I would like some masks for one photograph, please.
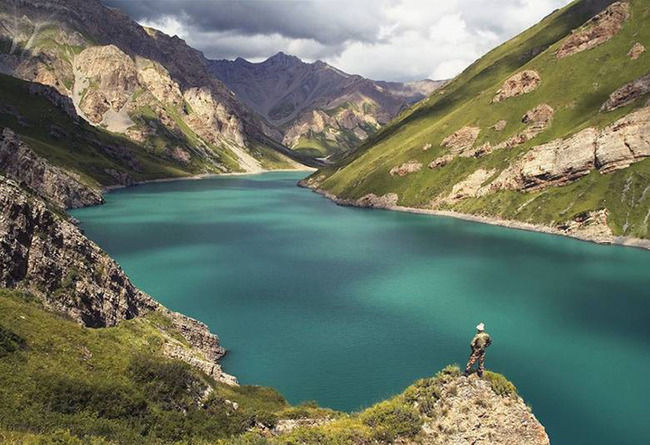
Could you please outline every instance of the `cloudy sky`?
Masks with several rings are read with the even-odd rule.
[[[345,71],[375,79],[405,81],[425,78],[442,79],[453,77],[485,52],[530,26],[554,10],[567,4],[568,0],[305,0],[103,0],[105,4],[122,9],[141,24],[154,27],[172,35],[177,35],[209,57],[215,59],[243,57],[252,61],[260,61],[280,51],[298,56],[307,61],[323,60]]]

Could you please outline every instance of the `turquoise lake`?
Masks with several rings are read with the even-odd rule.
[[[476,323],[483,321],[494,340],[485,360],[488,368],[507,375],[545,426],[553,444],[641,444],[650,438],[650,252],[637,249],[597,245],[566,238],[432,216],[340,207],[316,194],[295,186],[304,173],[277,172],[254,176],[236,176],[143,185],[107,194],[106,205],[73,211],[88,236],[118,260],[135,284],[169,307],[206,322],[230,352],[222,362],[226,371],[237,376],[241,383],[273,386],[294,403],[311,399],[334,409],[354,411],[401,391],[416,379],[431,375],[449,363],[465,364]]]

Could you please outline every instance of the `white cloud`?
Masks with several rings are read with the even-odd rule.
[[[555,9],[567,4],[570,0],[376,0],[256,1],[191,0],[175,2],[160,0],[158,12],[143,7],[146,1],[104,0],[124,8],[142,23],[183,38],[191,45],[203,51],[210,58],[234,58],[240,56],[255,61],[262,60],[281,50],[309,61],[321,59],[345,71],[380,80],[413,80],[428,77],[440,79],[453,77],[486,52],[537,22]]]

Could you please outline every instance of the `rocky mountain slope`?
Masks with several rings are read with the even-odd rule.
[[[321,61],[306,63],[296,57],[281,52],[260,63],[252,63],[244,59],[210,61],[209,70],[235,93],[237,97],[253,109],[279,130],[275,137],[289,147],[300,152],[319,157],[354,147],[393,118],[408,105],[426,97],[444,82],[428,80],[406,83],[373,81],[357,75],[350,75]]]
[[[485,221],[570,235],[603,242],[619,242],[650,246],[650,126],[650,58],[645,50],[650,43],[650,5],[642,0],[618,1],[580,0],[558,10],[533,27],[485,55],[439,91],[402,114],[356,151],[334,166],[320,170],[303,183],[346,204],[404,209],[456,215]]]
[[[0,72],[53,87],[60,93],[72,99],[78,114],[92,124],[123,135],[144,147],[146,151],[168,159],[181,169],[191,164],[205,172],[249,171],[253,172],[276,167],[296,167],[297,163],[286,156],[296,156],[279,143],[264,134],[262,121],[245,106],[237,101],[230,90],[210,74],[202,54],[188,46],[179,37],[170,37],[156,30],[143,28],[120,11],[106,8],[97,0],[11,0],[0,4]]]

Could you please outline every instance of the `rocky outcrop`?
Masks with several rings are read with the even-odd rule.
[[[613,235],[612,231],[608,224],[608,213],[606,209],[596,210],[597,211],[586,212],[578,215],[569,221],[556,225],[556,228],[564,234],[570,236],[582,239],[588,239],[597,242],[607,243],[612,241]]]
[[[636,42],[630,49],[627,54],[630,59],[635,60],[639,58],[646,50],[645,46],[639,42]]]
[[[525,130],[517,134],[494,146],[492,150],[507,149],[515,147],[529,141],[537,136],[545,130],[551,124],[554,113],[554,109],[547,104],[541,104],[524,114],[520,122],[527,124]]]
[[[635,80],[624,85],[611,93],[607,101],[602,106],[600,110],[603,111],[611,111],[629,104],[633,102],[640,97],[650,93],[650,73],[649,73]]]
[[[601,173],[605,173],[626,167],[642,159],[650,156],[650,107],[646,107],[629,114],[603,129],[597,141],[595,153],[595,167],[599,169]]]
[[[496,131],[501,131],[506,127],[507,123],[507,121],[505,120],[500,120],[496,122],[491,128]]]
[[[168,310],[133,285],[117,263],[91,241],[87,239],[77,227],[58,213],[51,210],[40,197],[27,193],[13,181],[0,176],[0,287],[18,288],[39,297],[48,308],[64,314],[85,326],[95,328],[113,326],[120,322],[155,311],[162,311],[185,341],[181,342],[171,336],[162,349],[171,357],[181,359],[205,372],[217,380],[232,384],[236,382],[235,378],[224,373],[216,362],[224,353],[216,336],[202,323],[180,314]]]
[[[132,318],[157,308],[157,304],[133,286],[117,264],[83,235],[76,226],[48,209],[44,202],[35,196],[31,197],[21,190],[15,183],[2,178],[0,182],[0,207],[2,215],[0,226],[0,287],[18,287],[41,297],[48,307],[64,313],[88,327],[113,326],[121,320]]]
[[[492,169],[490,170],[478,169],[463,180],[454,185],[451,192],[447,196],[440,198],[435,198],[431,203],[431,207],[436,208],[447,204],[452,205],[464,199],[477,196],[482,186],[489,178],[493,176],[496,170]]]
[[[402,177],[407,175],[411,173],[414,173],[418,171],[422,168],[422,164],[415,160],[411,160],[398,166],[393,167],[388,173],[392,176],[398,176]]]
[[[592,18],[581,27],[566,38],[556,53],[556,57],[560,59],[593,48],[606,42],[619,32],[625,21],[630,17],[629,6],[628,2],[615,2],[608,7],[603,11]]]
[[[509,98],[529,93],[537,88],[541,80],[540,74],[533,70],[526,70],[515,74],[506,80],[500,89],[496,93],[492,101],[494,103],[500,102]]]
[[[597,168],[602,174],[626,167],[633,163],[650,156],[650,107],[645,107],[622,118],[600,131],[593,128],[587,128],[565,139],[558,139],[542,145],[534,147],[501,173],[488,187],[493,190],[502,189],[527,190],[535,190],[553,185],[561,185],[576,180]]]
[[[32,151],[28,146],[24,144],[14,132],[6,128],[1,130],[0,137],[0,171],[7,177],[12,179],[53,203],[62,208],[75,208],[103,203],[103,197],[99,191],[81,183],[79,179],[62,169],[55,167]]]
[[[425,411],[422,443],[435,444],[474,444],[509,445],[513,444],[540,445],[549,445],[550,441],[544,428],[531,412],[522,399],[516,393],[502,394],[496,391],[488,380],[480,378],[473,374],[468,378],[450,376],[440,380],[433,403],[423,395],[416,399],[419,409]]]
[[[114,45],[87,47],[74,59],[76,78],[75,83],[81,84],[74,87],[81,88],[81,96],[79,106],[86,116],[94,123],[100,123],[105,113],[109,108],[119,112],[127,102],[139,84],[137,72],[134,61],[126,54]]]
[[[441,143],[442,147],[450,148],[454,153],[458,153],[465,149],[470,148],[476,140],[481,130],[477,127],[465,126],[445,138]]]
[[[451,154],[447,154],[436,158],[428,164],[428,168],[430,169],[434,169],[438,168],[443,167],[450,163],[456,156],[455,156]]]
[[[372,208],[389,208],[397,205],[399,198],[396,193],[389,193],[379,196],[372,193],[365,195],[357,200],[352,204],[359,207]]]

